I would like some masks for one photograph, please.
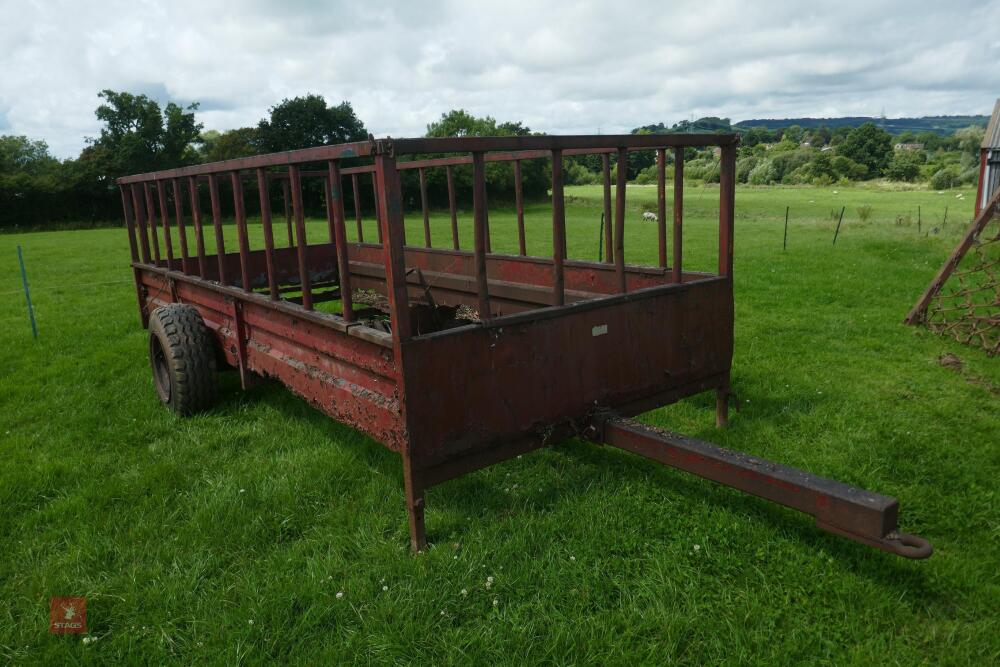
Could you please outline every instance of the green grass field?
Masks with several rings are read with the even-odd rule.
[[[819,532],[801,515],[610,448],[569,442],[445,484],[428,493],[429,552],[409,553],[400,458],[351,429],[335,423],[272,382],[242,394],[233,373],[224,374],[217,409],[180,421],[161,407],[153,390],[122,229],[0,235],[0,609],[0,663],[129,663],[468,664],[920,664],[987,665],[1000,661],[1000,360],[900,323],[960,235],[972,212],[972,194],[854,188],[742,188],[737,192],[735,389],[740,407],[727,431],[714,429],[714,397],[707,394],[643,416],[652,423],[900,498],[901,529],[928,537],[937,549],[930,561],[910,562]],[[685,253],[691,268],[711,268],[715,261],[718,188],[688,188]],[[596,257],[600,207],[598,188],[567,188],[570,255]],[[49,597],[86,595],[91,640],[47,634]],[[655,227],[637,220],[642,206],[654,206],[655,188],[631,188],[626,252],[630,261],[655,261]],[[41,336],[32,341],[16,261],[15,245],[23,245]],[[529,206],[529,251],[550,248],[550,208]],[[496,251],[517,247],[512,213],[490,211]],[[435,244],[448,242],[446,214],[434,213]],[[421,239],[419,214],[407,214],[409,239]],[[781,251],[785,206],[791,208],[787,251]],[[847,209],[837,245],[831,243],[840,206]],[[939,364],[944,353],[957,354],[961,369]],[[324,221],[310,222],[311,239],[326,233]],[[462,218],[463,243],[471,239],[468,210]],[[868,221],[859,221],[858,208],[872,206]]]

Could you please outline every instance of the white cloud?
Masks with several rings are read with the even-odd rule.
[[[1000,91],[1000,46],[994,32],[1000,21],[1000,0],[936,2],[909,1],[770,2],[759,6],[733,0],[701,0],[697,2],[460,2],[456,0],[388,3],[287,1],[124,0],[98,3],[0,0],[0,131],[44,138],[61,158],[74,155],[100,128],[93,114],[101,88],[145,92],[161,100],[202,101],[199,117],[207,128],[224,129],[254,123],[282,98],[314,91],[333,103],[348,99],[375,135],[418,135],[445,110],[458,107],[554,133],[626,131],[641,124],[710,115],[734,118],[853,115],[911,115],[988,112]]]

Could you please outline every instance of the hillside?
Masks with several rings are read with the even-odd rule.
[[[985,126],[990,118],[986,115],[962,115],[958,116],[930,116],[915,118],[842,117],[830,118],[753,119],[740,121],[733,124],[734,128],[748,129],[754,127],[765,127],[771,130],[797,125],[807,129],[825,126],[831,129],[844,126],[857,127],[867,122],[871,122],[895,135],[908,131],[916,133],[930,131],[943,136],[949,135],[958,129],[974,125]]]

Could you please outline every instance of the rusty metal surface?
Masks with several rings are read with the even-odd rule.
[[[545,320],[532,311],[494,320],[490,326],[475,326],[413,338],[403,351],[410,373],[436,390],[416,392],[406,398],[412,415],[409,437],[411,456],[424,466],[478,447],[490,446],[546,425],[583,417],[596,405],[612,408],[710,376],[728,374],[731,357],[731,328],[726,303],[731,287],[725,279],[711,278],[698,283],[672,285],[565,306]]]
[[[898,503],[896,499],[708,443],[625,419],[611,418],[606,420],[595,419],[588,434],[590,438],[782,505],[813,516],[818,527],[829,532],[908,558],[928,558],[932,552],[931,544],[919,537],[898,533]]]

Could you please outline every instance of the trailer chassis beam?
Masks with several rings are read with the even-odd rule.
[[[816,517],[817,528],[906,558],[923,559],[932,555],[932,545],[921,537],[897,532],[898,503],[895,499],[796,469],[623,418],[594,418],[583,434],[589,440],[613,446]]]

